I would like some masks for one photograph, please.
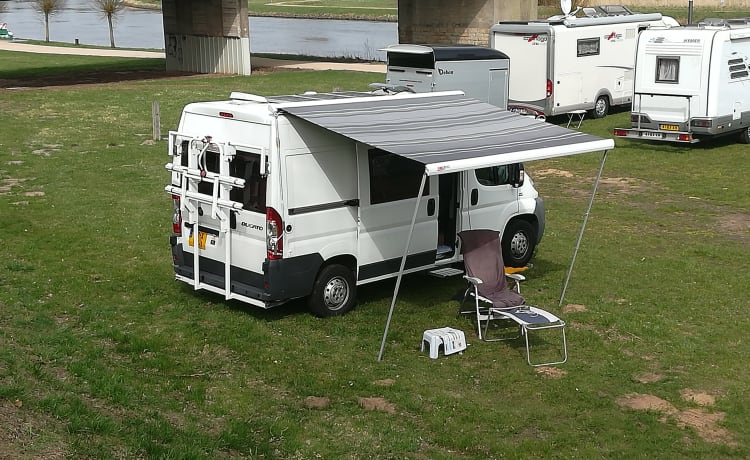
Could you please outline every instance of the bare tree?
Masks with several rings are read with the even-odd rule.
[[[50,41],[49,34],[49,18],[53,15],[58,12],[63,8],[64,4],[64,0],[34,0],[33,5],[36,11],[44,15],[45,29],[45,41],[48,42]]]
[[[102,16],[106,18],[108,22],[111,47],[115,48],[114,34],[113,29],[113,23],[116,19],[119,13],[123,11],[125,7],[125,0],[91,0],[94,8],[102,14]]]

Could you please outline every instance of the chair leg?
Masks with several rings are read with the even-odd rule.
[[[565,323],[563,323],[551,326],[545,326],[533,328],[530,328],[525,325],[522,326],[522,333],[525,338],[527,361],[528,365],[535,367],[553,365],[562,364],[566,362],[568,357],[567,352],[567,343],[565,331]],[[529,333],[530,331],[546,329],[557,329],[557,328],[561,329],[562,341],[561,360],[542,363],[532,363],[530,353]]]

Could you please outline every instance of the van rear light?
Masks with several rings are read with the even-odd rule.
[[[627,133],[624,129],[615,128],[613,134],[618,137],[626,137]]]
[[[687,142],[692,142],[692,135],[690,134],[679,134],[678,136],[678,140],[680,141]]]
[[[275,259],[281,259],[283,256],[283,222],[279,213],[274,208],[268,207],[266,211],[266,232],[267,258],[272,260]]]
[[[173,233],[178,234],[176,235],[181,235],[182,229],[181,209],[180,207],[181,203],[180,196],[172,193],[173,209]]]
[[[552,96],[553,92],[553,86],[552,81],[548,79],[546,82],[546,97],[548,98]]]
[[[693,119],[690,124],[694,127],[698,127],[709,128],[712,126],[712,120],[708,119]]]

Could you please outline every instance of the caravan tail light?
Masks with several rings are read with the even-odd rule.
[[[173,209],[173,233],[180,235],[182,230],[181,207],[180,209],[181,203],[180,196],[172,193]]]
[[[613,132],[614,136],[621,137],[626,137],[627,135],[627,134],[626,130],[618,128],[615,128]]]
[[[266,211],[266,233],[267,255],[267,259],[281,259],[283,256],[283,222],[279,213],[274,208],[268,207]]]
[[[546,97],[548,98],[552,96],[553,92],[553,86],[552,81],[548,79],[546,82]]]
[[[712,127],[712,120],[708,119],[692,119],[690,123],[691,126],[696,127],[708,128]]]
[[[684,142],[692,142],[692,135],[688,133],[689,134],[679,134],[678,136],[678,140]]]

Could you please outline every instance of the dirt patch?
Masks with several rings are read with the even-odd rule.
[[[552,168],[549,169],[535,170],[533,172],[534,177],[547,177],[549,176],[570,178],[574,176],[574,174],[568,171],[561,170]]]
[[[5,179],[0,180],[0,194],[9,193],[13,187],[22,186],[23,182],[24,182],[30,179],[7,178],[3,178]]]
[[[67,458],[65,446],[62,442],[58,442],[49,439],[49,427],[57,422],[47,417],[24,410],[22,401],[18,400],[10,401],[0,399],[0,456],[0,460],[7,460],[23,458],[41,458],[51,460]],[[43,446],[39,446],[41,438],[45,438]],[[58,430],[65,430],[58,426]]]
[[[737,445],[732,432],[718,425],[726,415],[721,412],[708,412],[702,408],[680,410],[671,403],[653,395],[632,393],[623,396],[616,401],[619,406],[626,409],[652,411],[662,414],[660,421],[668,424],[673,419],[679,428],[692,428],[704,441],[716,444],[722,444],[733,447]],[[685,394],[692,395],[698,394],[690,390],[683,390],[683,400]]]
[[[660,374],[651,372],[645,372],[640,374],[639,374],[634,377],[637,382],[646,384],[647,383],[654,383],[663,380],[664,376]]]
[[[377,397],[368,398],[366,397],[360,397],[359,402],[360,406],[366,410],[376,410],[392,414],[396,413],[396,406],[383,398]]]
[[[377,380],[373,382],[374,385],[384,387],[388,386],[392,386],[395,382],[395,380],[390,378],[388,379]]]
[[[540,367],[536,367],[535,370],[538,374],[548,377],[558,379],[563,377],[567,375],[567,371],[558,368],[552,367],[542,366]]]
[[[330,399],[326,397],[309,396],[305,398],[304,404],[307,408],[316,409],[323,409],[327,408],[330,404]]]
[[[582,312],[588,311],[586,306],[585,305],[575,304],[568,304],[562,309],[563,313],[567,313]]]
[[[702,392],[689,389],[684,389],[680,392],[682,399],[689,402],[693,402],[701,406],[711,406],[715,405],[716,400],[716,396],[705,392]]]

